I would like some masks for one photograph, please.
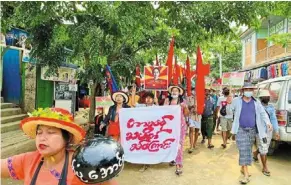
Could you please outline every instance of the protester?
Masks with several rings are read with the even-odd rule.
[[[212,88],[211,87],[211,91],[210,95],[214,101],[214,103],[216,106],[219,98],[216,94],[216,90]],[[214,136],[216,134],[215,132],[215,128],[219,128],[218,127],[218,123],[217,122],[218,118],[215,113],[214,115],[213,113],[213,132]],[[218,129],[216,130],[219,131]],[[216,126],[217,124],[217,127]]]
[[[127,104],[129,100],[129,99],[128,95],[125,92],[119,91],[112,94],[111,98],[114,103],[114,105],[110,107],[108,113],[103,121],[100,126],[100,131],[106,126],[108,126],[108,131],[107,135],[112,137],[117,141],[121,140],[120,139],[120,135],[119,118],[119,113],[122,108],[130,108]]]
[[[214,148],[214,145],[212,145],[213,126],[214,122],[213,121],[213,116],[215,107],[215,103],[211,96],[210,95],[210,87],[205,87],[205,102],[204,111],[202,115],[201,122],[201,130],[203,138],[201,144],[205,143],[205,138],[209,139],[208,140],[208,148],[210,149]]]
[[[230,91],[228,88],[224,88],[223,92],[223,96],[219,98],[217,103],[216,114],[218,118],[219,116],[221,128],[222,134],[223,144],[220,145],[225,149],[227,146],[227,139],[229,138],[231,129],[232,129],[233,115],[233,111],[231,107],[232,99],[233,99],[231,95],[230,96]]]
[[[137,109],[139,107],[145,107],[158,106],[158,101],[156,97],[155,99],[155,95],[151,92],[147,92],[143,95],[143,99],[145,99],[145,104],[138,104],[136,105]],[[149,167],[149,165],[143,165],[143,167],[138,171],[142,172],[146,171]]]
[[[261,161],[263,165],[262,173],[267,176],[270,176],[270,171],[268,170],[267,163],[267,155],[269,146],[271,141],[273,137],[273,131],[270,131],[266,130],[267,134],[267,143],[264,143],[262,139],[261,140],[258,134],[256,136],[256,144],[258,149],[253,153],[254,157],[253,158],[256,163],[258,160],[257,156],[260,154]],[[279,140],[280,136],[279,133],[278,122],[275,109],[273,105],[269,104],[270,98],[270,94],[268,90],[261,90],[260,95],[259,93],[259,98],[267,113],[269,117],[273,127],[275,138],[277,140]]]
[[[190,112],[189,117],[188,126],[189,124],[189,131],[190,147],[188,151],[188,153],[192,153],[196,147],[197,142],[199,134],[199,131],[201,127],[201,115],[198,115],[197,112],[197,102],[196,97],[195,88],[192,88],[192,95],[187,98],[188,108]],[[195,135],[194,133],[195,131]]]
[[[170,86],[168,89],[170,96],[165,100],[164,105],[180,105],[182,111],[181,120],[180,124],[181,124],[180,138],[179,147],[178,153],[176,158],[174,162],[173,160],[170,164],[172,166],[176,165],[176,172],[175,170],[176,175],[178,175],[182,174],[183,160],[183,149],[184,141],[186,133],[186,125],[185,116],[187,116],[189,115],[189,111],[187,106],[183,99],[184,90],[182,87],[178,86]]]
[[[239,152],[239,164],[241,167],[241,173],[245,176],[241,181],[240,179],[241,184],[246,184],[250,182],[248,168],[252,162],[252,146],[254,145],[256,134],[258,131],[259,138],[265,141],[267,137],[266,129],[272,130],[272,126],[268,117],[268,116],[261,103],[256,100],[253,96],[253,92],[257,88],[250,83],[245,83],[242,89],[243,97],[235,99],[232,104],[232,107],[235,112],[234,116],[234,120],[232,130],[232,134],[236,134],[236,142]]]
[[[104,116],[103,107],[98,107],[97,110],[97,115],[95,117],[95,124],[93,124],[94,126],[94,134],[99,134],[105,136],[106,132],[106,127],[104,127],[100,132],[100,126],[104,119]]]
[[[13,156],[6,159],[1,159],[1,178],[11,178],[17,180],[23,180],[25,185],[47,184],[52,185],[86,185],[75,176],[71,166],[72,160],[73,152],[68,149],[71,144],[77,144],[81,142],[85,135],[85,131],[78,125],[73,122],[73,118],[68,111],[59,108],[53,109],[47,108],[36,110],[29,115],[31,116],[21,121],[21,127],[24,133],[31,138],[35,139],[37,151],[25,153]],[[107,185],[116,185],[117,183],[114,179],[100,184]]]
[[[134,85],[128,87],[128,95],[129,99],[127,105],[131,107],[135,107],[138,102],[139,104],[140,97],[136,94],[137,90],[136,84],[132,84]]]

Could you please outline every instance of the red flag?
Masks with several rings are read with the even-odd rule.
[[[199,46],[198,46],[196,55],[197,54],[196,70],[197,76],[196,81],[196,85],[197,103],[197,113],[199,114],[203,114],[205,101],[205,81],[204,77],[208,75],[210,71],[210,65],[208,64],[204,65],[202,61],[202,55]]]
[[[159,64],[158,55],[156,53],[156,66],[161,66]]]
[[[174,85],[178,85],[179,81],[178,78],[179,80],[179,68],[177,63],[177,59],[175,57],[175,64],[173,72],[173,83]]]
[[[141,87],[141,83],[140,74],[140,67],[138,64],[136,67],[136,81],[135,79],[137,87]]]
[[[187,95],[190,96],[191,96],[191,78],[192,80],[191,75],[191,71],[189,58],[187,55],[186,66],[186,77]]]
[[[173,67],[172,69],[173,64],[174,48],[174,38],[173,36],[171,41],[169,50],[168,55],[167,61],[166,65],[168,66],[168,83],[171,84],[172,77],[172,73]]]

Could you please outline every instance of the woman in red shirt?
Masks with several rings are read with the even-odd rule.
[[[74,123],[71,114],[65,110],[57,108],[47,108],[43,109],[35,110],[29,117],[21,121],[21,127],[24,133],[31,138],[35,139],[37,151],[35,151],[13,156],[6,159],[1,159],[1,178],[12,178],[18,180],[23,180],[25,185],[80,185],[85,184],[78,179],[74,174],[71,164],[73,152],[68,150],[68,146],[71,144],[78,144],[84,139],[85,131],[78,125]],[[103,183],[101,185],[116,185],[117,183],[114,179]]]

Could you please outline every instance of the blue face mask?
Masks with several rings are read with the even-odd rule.
[[[253,92],[251,91],[245,91],[244,93],[244,97],[245,96],[249,98],[253,96]]]

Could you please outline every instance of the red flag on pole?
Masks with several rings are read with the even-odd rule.
[[[173,72],[173,83],[174,85],[178,85],[179,81],[178,82],[179,76],[179,68],[177,63],[177,59],[175,57],[175,64]]]
[[[189,58],[187,55],[186,66],[186,77],[187,95],[190,96],[191,96],[191,71]]]
[[[197,104],[197,113],[199,114],[203,114],[205,101],[205,81],[204,77],[208,75],[210,71],[210,65],[208,64],[204,65],[202,61],[202,55],[200,49],[200,48],[198,45],[197,52],[197,56],[196,71],[197,75],[196,84]]]
[[[174,38],[173,36],[171,41],[169,50],[168,55],[167,61],[166,65],[168,66],[168,84],[171,84],[172,76],[173,64],[174,48]]]
[[[138,64],[136,67],[136,81],[135,79],[137,87],[141,87],[141,83],[140,74],[141,76],[140,71],[140,67]]]

